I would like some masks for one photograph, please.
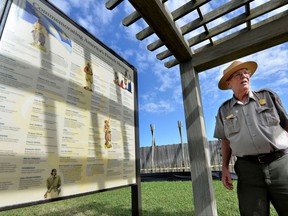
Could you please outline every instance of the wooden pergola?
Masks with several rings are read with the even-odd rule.
[[[254,0],[231,0],[215,8],[215,5],[219,3],[208,0],[191,0],[173,11],[169,11],[165,4],[169,0],[129,0],[130,4],[134,7],[135,11],[128,16],[124,18],[122,22],[124,26],[128,26],[142,18],[149,26],[136,34],[137,39],[142,40],[154,34],[159,38],[147,46],[148,50],[153,51],[165,46],[168,49],[160,52],[155,56],[160,60],[166,60],[165,65],[168,68],[179,65],[181,77],[186,123],[187,136],[191,166],[191,176],[193,184],[194,206],[196,215],[217,215],[217,211],[208,156],[207,140],[203,115],[198,73],[207,70],[225,63],[260,51],[280,44],[288,41],[288,0],[271,0],[258,6],[252,7]],[[186,16],[193,17],[191,13],[198,15],[193,20],[181,26],[175,22]],[[111,10],[119,5],[124,0],[107,0],[106,7]],[[204,14],[202,8],[213,4],[214,10]],[[210,25],[218,19],[225,20],[219,24]],[[192,34],[200,29],[202,29],[201,33]],[[187,34],[193,35],[188,39]],[[233,13],[238,15],[233,17]],[[140,212],[135,213],[140,215]]]

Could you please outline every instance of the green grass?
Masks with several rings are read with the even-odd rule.
[[[74,198],[28,207],[5,211],[0,212],[0,216],[67,216],[124,216],[131,215],[131,192],[130,187],[115,190]],[[192,191],[192,185],[190,181],[181,181],[167,182],[145,182],[141,184],[142,196],[142,216],[189,216],[193,215],[194,211]],[[223,188],[221,181],[213,181],[217,205],[218,216],[239,216],[236,190],[232,191],[229,191]],[[270,216],[277,216],[273,208]],[[234,187],[236,187],[237,181],[234,182]]]

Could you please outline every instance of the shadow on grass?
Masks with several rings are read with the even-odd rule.
[[[120,206],[114,206],[112,207],[108,205],[106,206],[102,204],[104,203],[100,203],[94,202],[96,203],[91,203],[67,209],[59,210],[48,209],[45,213],[35,212],[31,215],[44,216],[52,216],[50,215],[57,216],[80,216],[84,215],[95,216],[95,215],[100,216],[127,216],[132,215],[132,211],[130,207],[131,206],[126,207]],[[142,215],[145,216],[177,216],[181,215],[182,216],[189,216],[194,215],[194,212],[189,212],[184,210],[182,211],[172,212],[170,211],[168,212],[161,208],[156,208],[158,209],[148,210],[142,210]]]
[[[69,208],[61,205],[59,206],[57,202],[51,204],[46,204],[18,209],[11,210],[0,212],[0,216],[61,216],[127,216],[132,215],[131,206],[111,206],[101,202],[93,202],[84,204],[79,204]],[[157,208],[158,209],[146,210],[142,210],[142,215],[145,216],[189,216],[194,215],[194,211],[190,212],[185,210],[177,211],[178,212],[165,211],[165,209]]]

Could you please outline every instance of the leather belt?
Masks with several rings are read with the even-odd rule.
[[[273,152],[265,154],[255,155],[249,156],[237,157],[238,159],[243,160],[254,162],[260,163],[261,164],[265,164],[270,163],[278,159],[287,154],[288,154],[288,149],[284,149],[280,150],[277,150]]]

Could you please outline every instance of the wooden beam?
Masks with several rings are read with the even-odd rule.
[[[141,15],[136,11],[135,11],[129,15],[122,20],[122,24],[127,27],[128,26],[132,24],[141,18]]]
[[[261,49],[257,49],[257,52],[280,44],[287,41],[288,34],[286,38],[284,32],[284,35],[280,35],[279,35],[280,39],[277,36],[278,32],[280,33],[279,34],[283,34],[282,31],[283,30],[285,31],[285,26],[287,26],[287,24],[282,27],[276,24],[281,21],[276,20],[288,18],[288,11],[284,11],[284,12],[278,14],[274,16],[255,24],[249,27],[251,28],[250,32],[251,31],[255,32],[259,28],[263,29],[263,33],[262,31],[260,35],[265,34],[266,31],[273,31],[269,33],[271,34],[274,33],[270,41],[269,38],[263,37],[263,42],[264,46],[266,44],[265,48]],[[249,33],[249,29],[246,28],[234,33],[229,35],[214,42],[216,47],[220,47],[222,42],[223,43],[226,41],[234,41],[235,44],[239,43],[233,39],[238,36],[240,39],[243,35],[243,37],[247,34],[250,34],[257,39],[257,35],[250,33],[252,32]],[[203,56],[205,59],[205,55],[211,51],[209,50],[213,50],[215,48],[206,45],[205,47],[202,47],[197,50],[195,50],[195,54],[191,57],[198,56]],[[173,59],[165,63],[165,67],[170,68],[176,66],[180,62],[175,59]],[[161,53],[160,52],[157,56],[162,57],[159,55],[164,55],[170,51],[166,50]],[[208,63],[207,68],[200,71],[206,70],[211,68]],[[253,38],[249,38],[249,41],[253,41]],[[271,23],[276,23],[275,27],[273,24],[268,24]],[[220,65],[220,64],[216,65],[213,65],[213,67]],[[199,71],[199,67],[196,66],[196,67]],[[224,61],[224,63],[226,62],[228,61]],[[205,37],[205,35],[202,36]],[[249,47],[246,48],[249,49]],[[222,45],[225,46],[227,45]],[[204,53],[203,55],[201,54]]]
[[[183,5],[177,9],[172,12],[171,13],[172,16],[174,21],[178,20],[192,11],[196,9],[199,9],[199,7],[212,0],[198,0],[197,2],[193,2],[191,1]],[[142,40],[148,37],[154,33],[153,29],[149,28],[151,27],[147,27],[135,35],[138,40]]]
[[[174,21],[175,21],[183,17],[194,10],[199,9],[199,7],[200,7],[208,2],[212,1],[210,0],[199,0],[195,2],[191,1],[190,1],[178,8],[172,12],[171,13]]]
[[[199,7],[210,1],[211,0],[200,0],[196,2],[191,1],[183,5],[177,9],[172,12],[171,14],[173,18],[174,22],[175,21],[181,18],[187,14],[194,10],[200,11]],[[160,40],[156,40],[156,41],[148,45],[147,47],[149,51],[153,51],[159,48],[165,44]]]
[[[136,34],[136,38],[139,40],[142,40],[148,37],[154,33],[154,30],[149,26],[147,27],[141,31]]]
[[[241,7],[250,2],[254,0],[245,0],[243,1],[235,0],[227,3],[206,14],[202,17],[200,17],[189,23],[180,28],[182,32],[182,36],[202,26],[204,26],[208,23],[240,7]],[[160,60],[162,60],[171,56],[172,54],[169,50],[165,50],[161,52],[155,56]],[[152,43],[149,48],[154,50],[160,47],[160,44],[156,42]],[[201,38],[202,42],[207,35],[207,32],[205,32],[195,37]],[[210,38],[209,38],[207,39],[212,39]],[[190,43],[189,46],[191,46]]]
[[[261,26],[265,26],[264,25],[277,20],[287,15],[288,15],[288,11],[286,11],[273,16],[273,17],[268,18],[270,19],[263,20],[253,25],[252,29],[255,29]],[[246,33],[246,32],[251,30],[251,26],[248,28],[242,29],[239,31],[233,33],[217,40],[216,40],[214,44],[216,45],[222,43],[231,39],[239,35]],[[210,48],[212,46],[204,46],[197,49],[196,48],[195,53],[201,52],[206,50]]]
[[[177,59],[173,59],[167,62],[165,62],[164,66],[168,68],[171,68],[179,64],[180,63]]]
[[[206,26],[207,23],[212,21],[240,7],[254,0],[234,1],[236,0],[229,2],[214,10],[201,17],[202,14],[199,14],[200,17],[189,23],[181,27],[182,34],[184,35],[202,26],[204,27],[206,31],[198,35],[193,37],[188,40],[189,46],[191,46],[204,41],[204,40],[209,39],[211,44],[213,42],[212,41],[211,37],[215,35],[219,34],[224,31],[223,28],[228,28],[227,23],[226,24],[222,24],[218,27],[218,26],[210,30],[216,29],[213,31],[213,35],[209,32],[207,27]],[[159,53],[158,53],[156,57],[160,60],[162,60],[171,56],[172,56],[172,54],[169,50],[165,50]],[[160,43],[156,41],[152,43],[151,42],[150,47],[148,44],[148,50],[153,51],[160,47]],[[233,20],[235,20],[239,22],[238,18]]]
[[[172,54],[169,50],[165,50],[161,52],[156,55],[157,59],[161,60],[165,60],[164,59],[169,57],[173,55]]]
[[[183,38],[179,29],[174,22],[170,13],[166,9],[164,5],[161,1],[157,0],[129,0],[133,7],[138,11],[149,26],[153,28],[155,32],[160,39],[173,54],[179,62],[184,62],[192,58],[192,52],[185,39]]]
[[[148,37],[154,33],[154,30],[149,26],[147,27],[141,31],[136,34],[136,38],[139,40],[142,40]],[[162,0],[162,3],[164,3],[168,1],[169,0]]]
[[[203,19],[200,18],[193,21],[181,27],[182,34],[184,35],[206,24],[209,22],[211,22],[224,15],[252,1],[254,0],[233,0],[235,1],[231,1],[215,9],[208,13],[203,16]]]
[[[196,53],[192,56],[195,67],[198,72],[204,71],[220,65],[233,60],[258,52],[283,43],[288,42],[288,11],[280,13],[281,18],[278,19],[260,26],[254,29],[252,24],[252,29],[226,41],[206,49],[206,50],[199,53]]]
[[[250,5],[248,2],[245,6],[245,8],[246,16],[250,16],[251,12],[250,13],[251,8],[250,10]],[[251,28],[251,20],[250,20],[246,22],[247,27],[246,28],[250,30]]]
[[[190,159],[191,175],[194,201],[195,215],[200,216],[217,216],[217,212],[216,201],[213,188],[212,177],[209,158],[208,145],[205,128],[204,118],[203,114],[199,81],[198,73],[195,70],[193,64],[193,60],[190,60],[184,63],[180,63],[180,71],[182,87],[185,116],[189,155]]]
[[[259,6],[251,10],[249,16],[247,16],[246,12],[235,17],[210,29],[209,33],[205,32],[199,34],[189,39],[188,40],[189,46],[192,46],[202,42],[212,37],[220,34],[231,29],[251,20],[268,13],[278,8],[287,4],[288,0],[279,0],[277,1],[270,1]],[[251,28],[251,26],[248,27]]]
[[[106,8],[110,10],[112,10],[120,4],[123,0],[107,0],[107,2],[105,4]]]
[[[152,43],[147,45],[147,49],[150,51],[153,51],[163,46],[164,45],[166,45],[159,39],[157,40]],[[169,54],[170,52],[172,56],[172,53],[168,50]]]

